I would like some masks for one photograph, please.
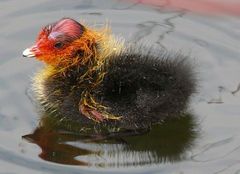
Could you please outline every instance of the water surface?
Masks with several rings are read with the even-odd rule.
[[[238,90],[240,69],[240,20],[239,16],[221,15],[208,16],[191,13],[185,10],[167,10],[135,3],[129,3],[112,0],[71,1],[55,0],[51,1],[43,0],[36,1],[22,0],[0,1],[0,45],[1,49],[0,56],[0,153],[0,173],[14,173],[19,174],[24,173],[63,173],[134,173],[225,173],[240,173],[240,111],[239,107],[240,99]],[[41,63],[31,59],[21,58],[22,51],[33,43],[40,28],[45,25],[61,18],[62,17],[71,17],[79,21],[83,20],[92,25],[98,27],[103,26],[106,21],[110,21],[114,33],[134,42],[141,42],[147,45],[152,45],[172,51],[180,50],[190,56],[196,66],[199,82],[198,93],[193,98],[189,109],[191,114],[185,117],[169,121],[153,129],[150,133],[137,136],[123,136],[119,138],[106,139],[100,136],[80,136],[46,129],[38,126],[40,118],[36,110],[34,103],[29,96],[30,92],[31,76],[42,67]]]

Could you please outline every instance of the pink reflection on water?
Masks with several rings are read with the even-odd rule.
[[[188,10],[194,12],[208,14],[217,14],[221,13],[228,14],[236,15],[240,15],[240,1],[238,0],[129,0],[131,1],[139,3],[147,4],[155,6],[159,6],[172,9],[183,9]]]

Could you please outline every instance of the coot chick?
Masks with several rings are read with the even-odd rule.
[[[151,125],[159,123],[166,118],[178,116],[185,112],[191,95],[195,92],[196,81],[195,76],[190,63],[188,57],[178,53],[169,53],[165,51],[146,47],[131,43],[126,43],[121,39],[114,37],[108,28],[96,30],[81,24],[70,18],[64,18],[56,22],[43,27],[38,36],[35,44],[23,52],[23,57],[35,57],[39,60],[45,62],[45,67],[35,75],[33,82],[33,90],[42,110],[47,113],[57,116],[59,121],[68,120],[80,125],[92,125],[106,127],[112,127],[115,131],[122,128],[134,130],[144,128],[149,128]]]

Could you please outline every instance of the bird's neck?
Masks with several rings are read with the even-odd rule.
[[[114,37],[111,33],[110,29],[106,27],[106,28],[97,31],[90,29],[86,28],[86,29],[81,37],[77,40],[73,42],[71,46],[78,50],[73,56],[72,58],[67,60],[63,60],[59,63],[55,65],[51,65],[55,70],[58,73],[66,74],[69,70],[74,69],[85,69],[87,74],[91,75],[98,71],[102,69],[102,65],[104,65],[105,61],[113,55],[119,54],[122,51],[124,42],[123,39],[118,39]]]

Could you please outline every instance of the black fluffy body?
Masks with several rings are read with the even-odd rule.
[[[195,91],[196,82],[194,73],[189,58],[179,53],[173,54],[166,53],[165,51],[151,51],[145,53],[139,50],[147,50],[141,47],[136,49],[132,48],[126,49],[117,55],[112,55],[107,58],[104,66],[107,72],[102,82],[97,88],[92,91],[92,94],[99,103],[110,108],[108,112],[123,117],[117,121],[106,120],[101,123],[95,123],[79,112],[79,103],[85,84],[79,84],[79,77],[86,72],[87,67],[74,67],[67,70],[64,77],[60,73],[48,78],[45,82],[45,93],[47,97],[46,102],[51,103],[58,103],[58,107],[56,108],[54,113],[60,117],[85,125],[91,124],[121,128],[131,130],[146,128],[158,123],[169,117],[176,117],[181,115],[186,111],[190,97]],[[52,108],[47,105],[43,105],[46,112],[50,112]]]

